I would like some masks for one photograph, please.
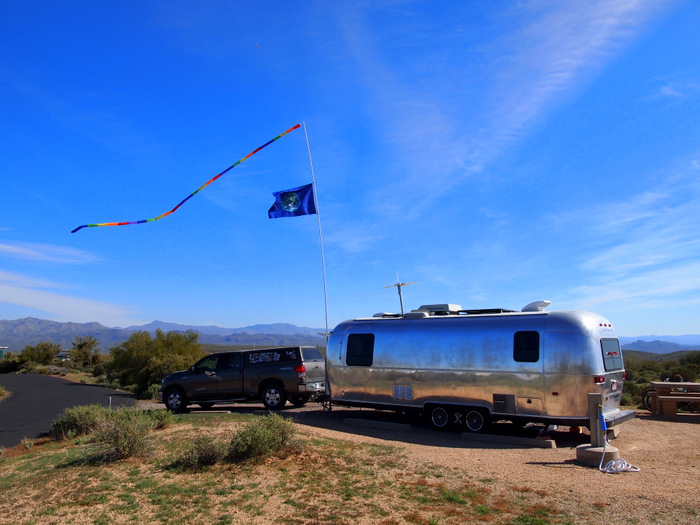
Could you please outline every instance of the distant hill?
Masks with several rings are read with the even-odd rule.
[[[631,337],[619,337],[622,346],[639,341],[650,342],[660,341],[669,343],[673,343],[687,347],[693,347],[700,350],[700,334],[687,334],[676,336],[668,335],[650,335]]]
[[[661,354],[667,354],[677,352],[685,351],[700,350],[700,344],[692,345],[686,345],[660,340],[649,341],[637,340],[630,343],[622,343],[622,350],[633,350],[643,352]]]
[[[645,361],[656,361],[660,362],[669,361],[678,361],[682,358],[689,355],[694,351],[680,351],[666,354],[649,352],[630,350],[623,350],[623,355],[626,363],[629,363],[633,359]]]
[[[76,337],[93,336],[99,341],[101,353],[106,353],[113,347],[127,340],[133,332],[146,331],[153,335],[158,328],[166,333],[171,331],[182,332],[189,330],[199,333],[199,340],[201,344],[228,346],[246,346],[325,345],[325,338],[318,334],[324,330],[285,324],[256,325],[248,327],[230,329],[213,326],[203,326],[185,325],[155,321],[146,325],[123,328],[111,328],[95,322],[89,323],[64,323],[27,317],[15,320],[0,320],[0,346],[7,346],[9,352],[21,352],[25,346],[47,341],[58,344],[64,349],[70,349]]]

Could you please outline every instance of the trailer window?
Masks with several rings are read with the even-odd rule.
[[[371,366],[373,362],[374,338],[374,334],[351,334],[348,336],[346,362],[347,366]]]
[[[611,338],[609,339],[601,339],[601,345],[604,362],[604,367],[606,371],[616,370],[620,370],[624,369],[622,355],[619,340]]]
[[[514,338],[514,342],[513,357],[516,362],[535,362],[539,361],[539,356],[540,334],[536,331],[520,331],[515,333]]]

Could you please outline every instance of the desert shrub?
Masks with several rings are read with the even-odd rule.
[[[62,366],[49,365],[48,367],[47,365],[47,372],[45,372],[49,375],[58,376],[65,376],[68,374],[69,370],[66,368]]]
[[[94,441],[101,449],[96,456],[105,461],[115,461],[145,454],[148,450],[148,432],[154,428],[154,420],[143,411],[133,408],[121,408],[112,411],[110,416],[100,423],[94,434]]]
[[[624,406],[631,406],[640,402],[635,399],[633,399],[632,395],[631,395],[627,393],[623,393],[621,397],[621,405]],[[641,396],[637,396],[637,397],[641,400]]]
[[[9,357],[5,357],[0,359],[0,373],[12,373],[17,372],[21,369],[21,364],[18,358],[14,357]]]
[[[25,361],[20,363],[20,367],[18,371],[19,374],[34,374],[41,373],[38,369],[46,367],[42,367],[37,363],[32,361]]]
[[[4,386],[0,385],[0,397],[6,396],[7,392]]]
[[[92,375],[95,377],[106,376],[108,370],[108,366],[105,362],[101,362],[96,364],[92,367]]]
[[[142,393],[141,398],[146,400],[150,400],[157,399],[158,394],[160,387],[160,383],[155,383],[150,385],[149,385],[148,389]]]
[[[182,467],[186,469],[199,469],[208,466],[214,465],[223,459],[226,455],[226,448],[225,444],[216,441],[210,437],[205,436],[197,439],[191,448],[186,452],[178,463]]]
[[[254,421],[235,434],[230,443],[228,453],[228,458],[233,461],[238,461],[268,455],[281,450],[291,439],[294,433],[294,427],[293,423],[276,414],[271,414]]]
[[[172,412],[168,410],[148,410],[143,413],[152,420],[155,429],[162,429],[168,427],[173,421],[174,416]]]
[[[94,405],[83,405],[65,409],[62,415],[53,422],[50,429],[50,434],[53,439],[57,440],[70,439],[77,436],[91,434],[96,431],[100,424],[108,418],[111,411],[110,409],[102,406],[93,404]]]

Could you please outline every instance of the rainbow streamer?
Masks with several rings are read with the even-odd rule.
[[[300,128],[300,123],[296,125],[256,149],[211,179],[184,199],[171,210],[151,219],[147,219],[135,221],[117,222],[108,223],[88,224],[82,225],[72,230],[71,233],[74,233],[83,228],[89,227],[110,226],[117,226],[139,224],[156,221],[173,213],[186,202],[200,191],[229,171],[269,145],[294,130]]]

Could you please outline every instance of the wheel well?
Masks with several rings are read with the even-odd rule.
[[[432,410],[438,407],[442,407],[448,409],[453,412],[453,414],[460,412],[464,416],[471,411],[477,411],[481,413],[486,421],[492,420],[492,414],[488,407],[482,406],[453,403],[428,402],[423,406],[423,416],[429,417]]]
[[[262,392],[267,386],[272,385],[276,385],[286,392],[286,388],[284,384],[280,379],[271,378],[262,381],[259,386],[258,391],[259,394],[262,394]]]

